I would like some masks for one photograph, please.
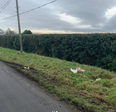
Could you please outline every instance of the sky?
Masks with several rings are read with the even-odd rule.
[[[20,15],[20,21],[22,33],[25,30],[30,30],[34,33],[93,33],[108,32],[112,33],[116,32],[116,0],[58,0],[55,2],[47,5],[38,9],[31,11],[31,12]],[[1,12],[1,7],[9,0],[0,0],[0,29],[7,30],[7,28],[9,28],[14,31],[18,32],[17,16],[9,19],[4,19],[4,18],[16,15],[16,2],[15,0],[11,0],[10,4]],[[54,0],[18,0],[19,6],[19,12],[21,13],[40,6],[47,3],[48,3]]]

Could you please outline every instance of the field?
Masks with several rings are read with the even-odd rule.
[[[51,93],[58,96],[60,99],[69,103],[72,105],[76,106],[76,107],[84,112],[116,112],[116,73],[112,72],[96,67],[89,66],[73,62],[62,60],[56,58],[52,58],[30,53],[24,53],[26,52],[21,53],[18,51],[4,48],[0,47],[0,58],[1,60],[6,62],[11,66],[20,72],[27,77],[37,82],[37,83],[45,88]],[[85,72],[80,71],[75,74],[70,71],[70,68],[76,69],[74,68],[79,67],[85,70]],[[100,77],[101,79],[96,81],[96,79],[99,79]]]

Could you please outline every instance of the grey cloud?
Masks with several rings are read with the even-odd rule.
[[[108,32],[116,32],[116,15],[114,15],[111,19],[107,21],[103,28],[103,30],[107,31]]]
[[[82,24],[89,24],[93,27],[99,26],[98,25],[98,24],[103,23],[105,22],[106,18],[104,17],[105,13],[107,10],[108,9],[113,7],[114,5],[115,7],[116,1],[114,0],[110,0],[110,3],[109,0],[74,0],[76,1],[67,0],[65,1],[62,1],[62,3],[60,3],[60,6],[63,8],[59,9],[63,12],[61,13],[65,13],[71,15],[75,17],[83,19],[82,20]]]
[[[41,8],[20,16],[21,22],[21,26],[23,30],[26,29],[40,30],[44,29],[53,30],[59,30],[77,32],[103,32],[114,31],[116,28],[116,24],[115,22],[116,16],[113,17],[108,21],[105,16],[105,12],[109,9],[115,6],[116,4],[116,0],[57,0],[57,2]],[[50,0],[27,0],[19,0],[19,6],[20,12],[23,12],[39,6],[47,2],[50,2]],[[63,14],[61,13],[65,13],[74,17],[79,18],[81,19],[81,23],[78,24],[80,25],[89,25],[93,28],[77,28],[73,25],[67,22],[61,20],[60,17],[55,14],[57,12]],[[1,27],[11,27],[15,29],[17,29],[17,19],[16,17],[11,19],[3,21],[0,21]],[[16,5],[14,0],[12,0],[12,1],[9,5],[3,12],[2,14],[5,14],[9,16],[12,15],[16,14]],[[1,6],[6,2],[2,0],[0,2]],[[103,24],[103,26],[100,25]]]
[[[71,25],[71,24],[64,21],[61,21],[59,17],[59,16],[54,15],[53,13],[48,13],[50,12],[49,8],[47,11],[43,10],[35,11],[36,12],[30,15],[29,14],[27,19],[27,16],[21,16],[21,21],[22,19],[21,23],[23,28],[28,28],[32,27],[33,29],[35,28],[40,30],[41,29],[57,30],[62,30],[67,31],[68,29],[68,31],[72,29],[73,25]]]

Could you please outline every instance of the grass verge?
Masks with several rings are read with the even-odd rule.
[[[18,51],[4,48],[0,47],[0,58],[1,60],[6,62],[11,66],[20,72],[24,75],[32,80],[36,81],[38,84],[43,86],[49,90],[49,92],[58,96],[63,100],[68,102],[84,112],[116,112],[116,74],[113,72],[108,71],[97,67],[94,67],[67,61],[43,56],[40,56],[36,54],[26,53],[25,52],[21,53]],[[77,68],[75,67],[80,67],[86,71],[84,72],[79,72],[75,74],[70,71],[70,68]],[[96,80],[97,78],[101,78],[101,80],[97,81]]]

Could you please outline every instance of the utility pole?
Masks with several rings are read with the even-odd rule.
[[[16,0],[17,15],[18,24],[19,34],[20,46],[20,51],[23,52],[22,41],[21,29],[20,24],[20,20],[19,13],[18,0]]]

